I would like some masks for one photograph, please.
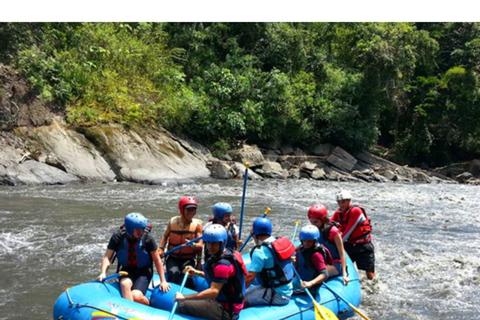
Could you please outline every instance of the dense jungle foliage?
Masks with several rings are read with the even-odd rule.
[[[416,165],[425,162],[433,166],[470,158],[480,154],[480,24],[476,23],[0,23],[0,62],[12,65],[26,76],[41,96],[55,111],[64,112],[68,123],[85,126],[108,122],[116,122],[125,124],[160,125],[176,133],[181,133],[220,150],[225,149],[237,140],[246,140],[250,143],[286,142],[302,147],[329,142],[353,151],[365,149],[377,144],[389,148],[396,161]]]

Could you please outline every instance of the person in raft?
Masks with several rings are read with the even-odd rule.
[[[371,224],[364,208],[351,204],[352,197],[350,192],[346,190],[342,190],[335,196],[339,207],[334,213],[331,220],[339,223],[341,228],[342,235],[345,249],[352,261],[356,263],[358,269],[366,271],[367,278],[371,280],[375,277],[375,257],[371,234]]]
[[[209,259],[203,264],[203,271],[196,270],[191,268],[185,271],[191,276],[196,275],[205,277],[210,288],[195,294],[185,295],[177,292],[175,298],[179,302],[178,313],[187,314],[202,318],[218,320],[233,320],[238,319],[238,316],[244,305],[246,268],[241,255],[238,251],[234,251],[227,248],[228,236],[225,227],[218,224],[213,224],[204,229],[203,239],[210,254]]]
[[[296,252],[295,266],[302,280],[301,285],[302,289],[308,289],[313,292],[318,286],[330,276],[327,270],[327,265],[333,265],[333,260],[330,251],[317,241],[321,235],[317,227],[313,225],[303,226],[299,234],[299,238],[302,244],[297,247]]]
[[[160,287],[163,292],[169,291],[170,287],[165,278],[163,265],[157,253],[157,244],[153,236],[149,233],[149,229],[147,219],[140,213],[134,212],[129,214],[125,217],[124,226],[112,235],[108,244],[107,249],[101,264],[101,272],[97,279],[101,281],[105,278],[107,269],[114,260],[114,253],[118,258],[118,271],[127,271],[129,276],[120,277],[120,285],[122,297],[142,304],[149,305],[149,300],[145,297],[145,293],[153,276],[153,265],[154,263],[161,280]]]
[[[309,209],[307,214],[311,224],[315,226],[319,229],[320,234],[318,242],[328,249],[333,259],[333,265],[327,265],[327,272],[329,277],[335,276],[339,274],[343,276],[344,285],[348,283],[348,278],[344,246],[340,229],[340,225],[336,222],[332,221],[328,218],[328,212],[327,207],[321,204],[314,204]]]
[[[165,249],[168,243],[167,251],[172,249],[198,237],[202,236],[202,222],[194,217],[197,212],[197,200],[193,197],[182,197],[179,202],[179,206],[180,216],[176,216],[171,219],[161,240],[158,252],[160,257],[164,257]],[[187,266],[201,268],[203,241],[200,240],[187,246],[183,246],[179,249],[169,254],[166,258],[167,279],[172,283],[181,284],[183,276],[182,273]],[[186,284],[187,288],[195,289],[193,279],[189,278]]]
[[[227,231],[227,239],[226,248],[232,250],[236,250],[236,248],[242,244],[239,240],[239,229],[236,224],[236,221],[232,217],[232,206],[227,203],[220,202],[215,204],[212,208],[213,214],[213,218],[208,222],[204,225],[204,230],[209,226],[214,224],[218,224],[224,226]],[[207,249],[204,250],[205,262],[209,257],[210,255]]]
[[[256,246],[250,251],[251,259],[250,268],[245,280],[247,288],[245,307],[260,305],[284,305],[289,302],[293,291],[293,287],[292,280],[294,275],[293,266],[291,259],[295,251],[295,247],[289,239],[282,237],[276,238],[272,236],[272,226],[271,221],[267,218],[257,218],[254,222],[252,231]],[[254,286],[250,286],[256,278],[260,285]]]

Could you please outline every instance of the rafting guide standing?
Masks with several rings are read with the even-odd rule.
[[[375,277],[375,259],[374,248],[371,236],[371,227],[370,220],[367,215],[365,209],[357,205],[351,205],[352,196],[350,192],[346,190],[342,190],[335,196],[339,207],[333,215],[331,220],[340,223],[344,245],[346,251],[352,260],[356,264],[358,269],[366,271],[367,278],[371,280]]]
[[[146,231],[148,224],[147,220],[141,213],[136,212],[127,214],[124,223],[124,227],[114,233],[111,237],[107,247],[107,250],[101,264],[101,272],[97,279],[101,281],[105,278],[107,269],[112,262],[115,253],[118,258],[118,270],[128,272],[128,276],[124,276],[120,278],[120,283],[121,293],[123,298],[144,304],[149,306],[149,300],[145,297],[145,293],[153,276],[153,263],[155,265],[161,280],[160,289],[165,292],[171,289],[165,278],[163,265],[157,253],[157,245],[155,240],[151,234]]]
[[[203,238],[211,257],[204,263],[203,272],[199,270],[191,269],[187,271],[189,275],[196,275],[205,277],[210,287],[203,291],[190,295],[184,295],[181,293],[176,293],[175,299],[180,302],[178,310],[179,313],[194,315],[201,318],[217,320],[233,320],[238,319],[238,316],[244,305],[245,289],[245,276],[247,273],[246,268],[241,255],[238,251],[233,251],[225,247],[228,239],[226,228],[218,224],[213,224],[205,228]]]
[[[165,248],[168,244],[168,250],[181,246],[189,241],[202,236],[202,222],[198,219],[193,218],[197,212],[197,200],[193,197],[182,197],[179,202],[180,216],[176,216],[171,219],[163,236],[160,242],[158,253],[162,258],[165,253]],[[181,284],[183,276],[182,272],[188,266],[201,268],[203,241],[199,240],[198,242],[194,242],[187,246],[183,246],[171,253],[166,258],[166,265],[168,280],[177,284]],[[194,289],[194,285],[193,280],[189,278],[186,285],[189,288]]]

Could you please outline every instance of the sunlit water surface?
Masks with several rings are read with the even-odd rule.
[[[479,187],[461,185],[363,184],[289,180],[285,181],[267,180],[248,183],[243,231],[269,206],[272,210],[270,217],[274,224],[274,234],[291,236],[295,220],[307,225],[306,212],[311,203],[321,202],[329,207],[330,216],[335,208],[334,194],[341,188],[351,189],[355,202],[364,206],[373,222],[373,237],[376,250],[377,279],[373,281],[362,280],[363,300],[360,308],[372,319],[480,319],[480,210]],[[212,204],[223,201],[232,203],[238,220],[240,209],[243,181],[203,180],[199,184],[174,187],[148,186],[133,184],[123,184],[35,187],[0,187],[0,315],[0,319],[52,319],[52,307],[62,288],[91,280],[98,276],[100,263],[111,233],[120,226],[126,213],[140,211],[150,219],[157,240],[161,235],[169,218],[176,214],[178,198],[185,195],[196,195],[200,205],[197,217],[205,221],[210,217]]]

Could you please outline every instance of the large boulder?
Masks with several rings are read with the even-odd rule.
[[[343,171],[347,172],[351,172],[357,161],[354,157],[347,152],[341,148],[337,146],[332,152],[326,161],[330,164]]]
[[[30,158],[25,158],[21,162],[22,156],[26,154],[25,150],[19,149],[20,145],[16,145],[12,142],[16,139],[13,137],[3,137],[0,141],[0,147],[2,151],[0,154],[0,185],[11,185],[15,186],[24,185],[33,185],[42,184],[46,185],[63,184],[71,184],[81,182],[78,178],[55,167],[37,161]]]
[[[457,181],[461,183],[465,183],[469,180],[473,178],[473,175],[469,172],[463,172],[455,177]]]
[[[52,125],[35,128],[22,127],[16,130],[18,134],[22,136],[30,142],[31,147],[41,150],[46,155],[45,162],[77,177],[84,181],[94,181],[105,182],[114,181],[116,176],[108,163],[103,157],[100,151],[83,135],[73,130],[68,129],[57,120],[53,120]]]
[[[237,162],[244,163],[248,162],[250,163],[250,167],[258,167],[262,166],[265,161],[264,157],[262,153],[257,146],[253,146],[245,145],[240,149],[235,150],[231,151],[232,159]]]
[[[222,161],[214,161],[211,166],[210,168],[211,176],[212,178],[221,179],[230,179],[235,177],[236,173],[228,164]]]
[[[245,165],[242,164],[237,162],[234,162],[234,163],[230,165],[235,174],[235,178],[240,179],[244,179],[244,177],[246,169]],[[247,178],[250,180],[263,180],[261,176],[254,172],[253,170],[249,169]]]
[[[191,179],[208,177],[211,173],[206,167],[205,158],[185,148],[186,142],[181,143],[166,131],[154,130],[145,130],[141,128],[126,129],[119,125],[107,125],[96,127],[88,128],[81,132],[100,150],[120,181],[130,181],[140,183],[148,183],[174,179]]]

